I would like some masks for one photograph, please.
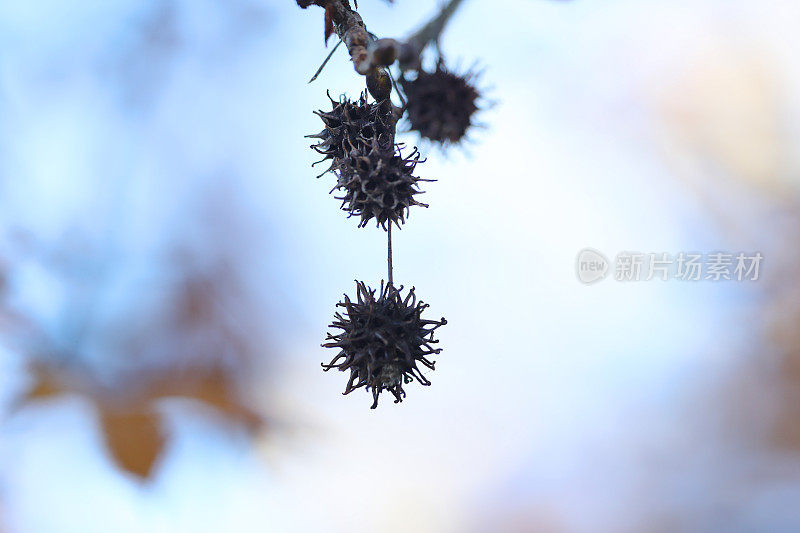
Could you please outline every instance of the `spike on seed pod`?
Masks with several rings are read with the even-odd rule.
[[[416,78],[412,80],[401,79],[400,83],[406,96],[409,126],[411,130],[419,132],[421,136],[444,145],[457,144],[463,140],[469,128],[473,125],[474,114],[480,109],[478,105],[481,95],[474,83],[479,74],[469,71],[462,75],[458,75],[448,70],[440,61],[435,71],[431,73],[419,70]]]
[[[342,201],[342,209],[348,212],[350,216],[361,216],[358,227],[364,227],[374,217],[377,226],[387,228],[386,224],[394,223],[399,227],[405,220],[412,205],[429,206],[416,200],[414,196],[421,193],[417,184],[421,181],[434,181],[420,178],[413,175],[416,165],[421,162],[419,152],[415,149],[405,157],[399,144],[387,150],[374,141],[369,148],[362,146],[351,146],[347,156],[334,162],[338,178],[335,189],[342,193],[336,198]]]
[[[324,122],[324,129],[319,133],[305,137],[319,139],[318,143],[310,147],[325,157],[316,164],[332,159],[335,166],[338,159],[344,158],[352,147],[371,146],[374,140],[381,146],[391,146],[394,142],[394,135],[396,119],[390,102],[368,103],[365,91],[356,102],[344,98],[336,102],[328,95],[332,105],[331,111],[314,111]],[[333,165],[323,173],[333,170]]]
[[[341,331],[335,334],[329,333],[322,347],[339,349],[339,353],[327,364],[322,364],[323,370],[337,369],[351,372],[343,395],[362,387],[373,394],[372,410],[377,407],[380,393],[386,389],[395,397],[394,403],[400,403],[405,396],[404,385],[416,380],[424,386],[430,385],[430,381],[421,373],[418,363],[434,371],[435,362],[427,357],[440,353],[442,348],[435,348],[434,331],[447,323],[445,319],[437,320],[423,319],[421,315],[428,305],[418,300],[412,287],[404,299],[401,294],[402,289],[382,282],[377,299],[375,289],[368,288],[364,282],[357,281],[356,301],[351,301],[347,294],[337,306],[345,309],[345,315],[337,312],[330,327]]]

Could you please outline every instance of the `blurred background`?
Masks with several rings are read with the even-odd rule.
[[[483,532],[800,531],[800,115],[800,4],[775,0],[610,0],[465,2],[443,36],[446,58],[487,68],[481,83],[496,105],[479,116],[487,125],[462,149],[443,151],[421,144],[428,161],[419,167],[430,209],[414,208],[406,226],[394,235],[395,280],[415,287],[434,317],[448,318],[430,389],[410,384],[406,401],[369,410],[370,396],[360,390],[342,397],[346,375],[320,371],[332,354],[320,347],[337,301],[361,279],[374,286],[385,274],[385,233],[347,219],[328,192],[334,181],[309,165],[318,159],[303,136],[322,128],[313,111],[330,106],[325,92],[357,96],[364,84],[340,49],[317,81],[306,83],[325,56],[322,9],[301,10],[290,0],[41,0],[0,3],[0,532],[277,531]],[[764,257],[758,282],[577,282],[574,256],[587,245],[605,252],[760,251]],[[402,37],[437,12],[433,0],[360,1],[360,13],[378,36]]]

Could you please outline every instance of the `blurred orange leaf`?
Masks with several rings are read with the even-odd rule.
[[[259,429],[263,424],[263,417],[245,404],[239,397],[236,383],[220,369],[211,370],[199,369],[193,372],[185,372],[175,375],[167,374],[152,382],[149,394],[152,398],[183,397],[198,400],[218,410],[226,417],[245,426],[252,431]]]
[[[78,394],[90,400],[98,410],[104,441],[110,453],[119,467],[142,478],[149,478],[168,437],[163,431],[159,414],[155,411],[154,404],[160,399],[180,397],[196,400],[215,409],[228,419],[252,432],[261,428],[264,423],[263,417],[244,403],[239,396],[237,382],[221,369],[194,369],[148,373],[130,381],[128,388],[111,390],[100,387],[86,379],[79,379],[62,369],[54,369],[39,365],[30,368],[34,378],[32,386],[24,393],[18,403],[19,407],[40,400],[64,394]]]
[[[32,368],[32,372],[34,379],[32,386],[26,391],[21,400],[22,404],[27,403],[32,400],[43,399],[63,394],[67,392],[62,383],[60,383],[57,377],[53,372],[42,366],[37,365]]]
[[[147,410],[117,411],[103,410],[100,415],[102,428],[106,444],[113,458],[121,468],[142,478],[149,478],[156,460],[159,456],[166,442],[166,438],[162,433],[159,415],[153,411]]]

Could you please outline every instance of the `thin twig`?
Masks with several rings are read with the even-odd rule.
[[[388,74],[392,84],[392,86],[396,92],[401,103],[401,109],[405,109],[407,103],[402,93],[399,89],[396,81],[390,70],[386,69],[387,74]]]
[[[316,80],[333,55],[341,44],[343,41],[339,40],[328,55],[315,73],[309,81],[309,84]]]
[[[448,4],[441,9],[440,13],[407,39],[408,43],[414,44],[417,49],[421,52],[426,45],[432,42],[438,42],[443,31],[452,16],[463,1],[464,0],[450,0]]]
[[[378,39],[371,42],[368,47],[367,64],[374,66],[388,66],[398,60],[401,70],[419,70],[421,63],[421,54],[429,44],[433,44],[437,47],[443,31],[457,9],[462,4],[464,0],[451,0],[443,6],[439,13],[417,31],[412,34],[404,41],[388,38]]]
[[[392,252],[392,245],[391,230],[392,226],[391,221],[388,226],[387,236],[388,248],[388,281],[389,285],[393,285],[393,275]]]

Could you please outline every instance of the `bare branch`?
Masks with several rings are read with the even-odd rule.
[[[451,0],[441,9],[440,13],[407,39],[407,43],[414,45],[420,51],[427,45],[433,42],[437,42],[450,19],[464,0]]]
[[[305,8],[311,5],[316,5],[326,9],[326,19],[332,23],[334,31],[346,45],[355,69],[359,74],[371,76],[376,80],[384,78],[386,74],[381,70],[398,60],[402,69],[419,68],[419,58],[426,45],[437,42],[448,22],[463,0],[450,0],[435,17],[404,41],[393,39],[372,39],[361,17],[351,6],[349,0],[296,0],[299,6]]]
[[[399,59],[401,69],[418,69],[420,65],[420,56],[422,52],[429,44],[438,42],[447,24],[464,0],[450,0],[435,17],[410,36],[404,42],[393,39],[379,39],[370,44],[368,51],[368,61],[373,65],[389,66]]]

